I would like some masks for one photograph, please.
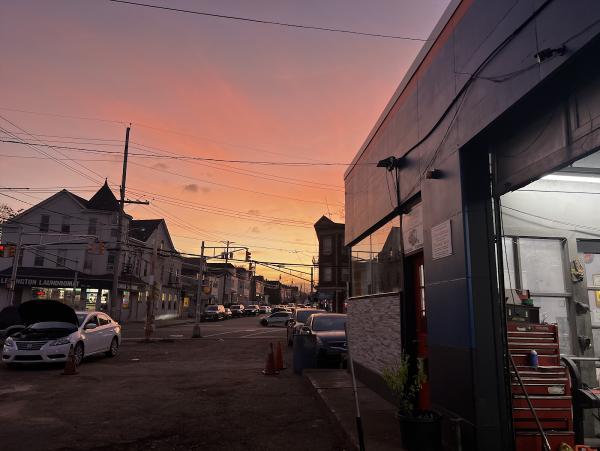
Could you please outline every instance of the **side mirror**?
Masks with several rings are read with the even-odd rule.
[[[296,323],[297,322],[293,319],[289,319],[291,320],[288,320],[288,325],[290,326],[294,326]]]
[[[312,334],[312,333],[311,329],[307,326],[303,326],[301,329],[301,332],[305,334]]]
[[[93,323],[89,323],[84,326],[84,330],[92,330],[98,327],[97,326],[97,325]]]

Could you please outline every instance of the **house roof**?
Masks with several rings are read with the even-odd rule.
[[[342,228],[345,227],[345,223],[337,223],[333,221],[329,218],[325,216],[322,216],[314,225],[314,229],[323,228],[338,227]]]
[[[129,236],[140,241],[145,242],[149,239],[152,234],[158,227],[163,220],[164,219],[150,219],[146,220],[132,220],[130,223],[129,232]]]
[[[120,207],[119,202],[108,185],[107,180],[106,180],[102,187],[97,191],[87,203],[87,208],[89,209],[109,211],[119,211]]]

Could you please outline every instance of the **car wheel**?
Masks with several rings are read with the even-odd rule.
[[[117,337],[113,337],[109,350],[104,354],[108,357],[114,357],[117,355],[118,351],[119,345]]]
[[[84,356],[84,348],[83,344],[81,342],[77,343],[74,349],[74,355],[75,365],[78,366],[82,363]]]
[[[263,318],[260,322],[261,325],[265,327],[269,326],[268,325],[268,321],[267,320]]]

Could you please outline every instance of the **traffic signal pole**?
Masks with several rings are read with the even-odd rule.
[[[19,229],[19,237],[18,242],[13,259],[13,265],[11,275],[9,290],[8,298],[10,307],[12,306],[14,301],[14,295],[16,283],[18,264],[21,252],[23,232],[21,226]]]
[[[201,314],[201,296],[202,290],[204,283],[204,253],[205,243],[206,242],[202,241],[201,248],[201,252],[199,269],[198,282],[196,301],[195,318],[195,322],[192,334],[192,338],[201,338],[200,320]]]

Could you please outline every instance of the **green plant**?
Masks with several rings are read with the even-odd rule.
[[[399,413],[403,415],[411,415],[415,410],[415,404],[422,386],[427,380],[424,368],[423,359],[417,358],[417,368],[416,372],[411,372],[410,356],[403,354],[397,363],[383,370],[382,376],[386,384],[391,391],[395,398]]]

